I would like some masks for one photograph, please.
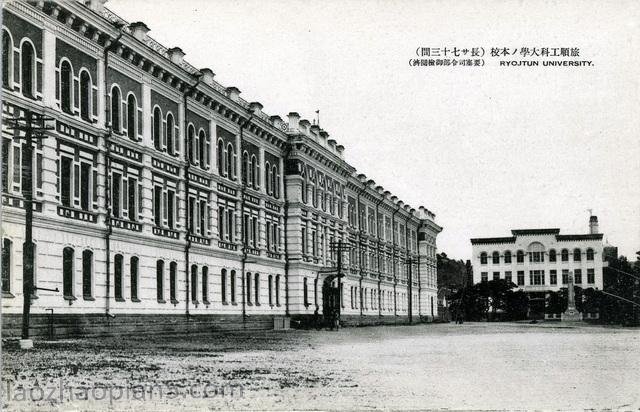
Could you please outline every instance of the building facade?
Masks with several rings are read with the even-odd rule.
[[[104,7],[104,0],[81,2],[10,2],[3,4],[2,173],[2,294],[3,326],[8,335],[18,331],[23,305],[24,182],[29,163],[33,172],[35,279],[37,288],[32,293],[32,333],[42,333],[53,323],[59,334],[173,330],[184,328],[272,327],[274,317],[291,317],[302,322],[318,313],[338,312],[346,323],[394,323],[411,318],[432,320],[437,311],[436,238],[442,228],[435,223],[435,215],[423,206],[413,209],[345,162],[344,149],[324,131],[293,111],[285,119],[265,114],[261,103],[244,101],[238,88],[219,85],[210,69],[197,69],[185,61],[181,48],[166,48],[151,38],[144,22],[128,23]],[[8,119],[25,117],[29,112],[49,117],[54,128],[35,140],[33,160],[24,157],[24,133],[7,127]]]
[[[512,282],[529,295],[531,305],[534,312],[544,313],[544,303],[547,291],[556,291],[567,287],[569,276],[573,277],[575,287],[603,289],[603,276],[604,254],[603,235],[598,232],[598,221],[596,216],[591,216],[589,223],[589,234],[560,234],[560,228],[511,230],[513,236],[490,238],[471,238],[473,266],[473,282],[478,283],[491,280],[504,279]]]

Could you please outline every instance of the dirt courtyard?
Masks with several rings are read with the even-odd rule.
[[[565,410],[610,408],[627,410],[640,408],[640,330],[586,326],[469,323],[464,325],[446,324],[425,324],[412,326],[349,328],[337,332],[319,331],[256,332],[162,337],[113,338],[36,342],[36,350],[25,353],[8,343],[3,349],[3,407],[13,410],[91,410],[262,409],[274,410],[303,409],[558,409]]]

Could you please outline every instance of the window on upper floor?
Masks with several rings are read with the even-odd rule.
[[[200,167],[205,170],[207,170],[209,166],[210,162],[210,155],[211,147],[210,138],[208,137],[203,129],[200,129],[198,133],[198,139],[199,159]]]
[[[225,169],[225,176],[231,180],[235,180],[236,176],[236,172],[235,157],[236,157],[234,147],[231,143],[229,143],[226,150]]]
[[[280,192],[280,177],[278,173],[278,169],[276,165],[272,165],[272,171],[271,175],[272,181],[273,195],[275,198],[279,198]]]
[[[225,158],[224,151],[224,144],[222,140],[223,139],[219,139],[217,145],[217,162],[218,174],[221,176],[225,176],[225,167],[224,162]]]
[[[154,145],[155,150],[162,150],[162,113],[160,107],[154,107],[152,119],[153,121],[152,134],[152,138]]]
[[[195,128],[192,123],[188,125],[187,132],[187,136],[189,161],[192,164],[197,164],[198,148],[196,142]]]
[[[561,259],[563,262],[567,262],[569,259],[569,251],[566,249],[562,249],[561,254]]]
[[[73,93],[73,70],[70,63],[65,60],[60,65],[60,100],[61,108],[64,112],[72,114],[73,101],[72,103]]]
[[[549,261],[552,262],[556,262],[557,260],[556,250],[554,249],[550,249],[549,252]]]
[[[121,133],[121,103],[122,99],[120,91],[118,87],[114,85],[111,89],[111,107],[110,111],[111,119],[111,126],[112,130],[118,133]]]
[[[480,263],[483,264],[487,264],[488,262],[488,256],[486,252],[481,252],[480,257]]]
[[[35,52],[32,44],[28,41],[24,41],[21,48],[21,89],[24,96],[31,98],[35,98],[36,71],[35,67],[36,63],[35,56]]]
[[[86,70],[82,70],[80,74],[80,114],[82,119],[86,121],[91,122],[92,98],[92,83],[91,78],[89,74]]]
[[[573,260],[576,261],[581,261],[581,251],[579,248],[575,248],[573,251]]]
[[[522,250],[518,250],[516,255],[516,259],[517,263],[524,263],[524,252]]]
[[[494,264],[498,264],[500,263],[500,259],[499,252],[495,251],[492,254],[492,263]]]
[[[13,60],[13,44],[11,36],[7,30],[3,29],[2,32],[2,77],[3,87],[11,89],[12,87],[12,82],[13,78],[12,74],[13,66],[12,64]]]
[[[241,166],[241,175],[242,183],[247,186],[249,186],[252,177],[250,172],[250,168],[249,157],[248,152],[244,151],[242,155]]]
[[[588,248],[586,252],[586,260],[591,261],[595,260],[594,259],[594,250],[592,248]]]
[[[133,94],[129,94],[127,98],[127,136],[133,140],[137,140],[137,104],[135,96]]]
[[[259,174],[259,168],[256,156],[252,154],[251,161],[252,186],[256,189],[260,188],[259,179],[260,181]]]
[[[178,150],[178,143],[177,139],[174,139],[174,132],[175,124],[173,115],[169,112],[166,116],[166,142],[167,150],[170,155],[174,155]]]
[[[504,262],[505,264],[509,264],[512,263],[512,256],[511,251],[508,250],[504,252]]]

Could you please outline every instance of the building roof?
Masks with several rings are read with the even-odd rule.
[[[472,245],[475,244],[484,244],[507,243],[515,243],[516,239],[515,235],[510,237],[503,237],[481,238],[472,238],[471,241]]]
[[[556,235],[560,233],[560,229],[558,228],[547,228],[543,229],[519,229],[511,230],[511,231],[514,236],[523,235],[537,235],[554,234]]]
[[[559,241],[566,241],[587,240],[600,240],[603,238],[603,234],[574,234],[572,235],[556,235],[556,240]]]

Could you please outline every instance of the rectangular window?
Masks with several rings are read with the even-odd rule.
[[[42,189],[43,185],[43,155],[39,152],[36,156],[36,186],[38,189]]]
[[[8,177],[9,173],[9,153],[11,145],[11,140],[7,139],[3,139],[2,142],[2,189],[5,193],[9,191],[8,187],[9,179]]]
[[[306,228],[303,227],[301,230],[301,241],[302,253],[305,254],[307,253],[307,243],[306,232]]]
[[[519,286],[523,286],[525,283],[525,275],[524,271],[518,271],[517,274],[517,285]]]
[[[188,203],[189,201],[188,208],[189,206],[188,219],[189,219],[188,224],[189,231],[192,233],[195,232],[194,219],[195,213],[196,215],[195,202],[195,198],[191,196],[190,195]]]
[[[512,272],[510,271],[506,271],[505,274],[505,280],[508,282],[512,282]]]
[[[204,200],[200,200],[200,223],[199,221],[200,227],[200,232],[201,236],[206,236],[207,234],[206,232],[207,228],[206,221],[207,223],[207,218],[206,201]]]
[[[481,272],[481,282],[485,282],[488,281],[488,272]]]
[[[89,210],[89,206],[91,198],[90,189],[91,165],[87,163],[82,163],[81,166],[81,194],[80,192],[81,208],[84,210]]]
[[[159,186],[154,186],[153,198],[154,210],[153,208],[154,216],[154,222],[156,226],[162,226],[162,188]]]
[[[568,283],[569,270],[567,269],[563,269],[562,272],[562,283],[563,285],[567,285]]]
[[[581,284],[582,282],[582,273],[581,269],[575,269],[574,272],[574,283],[577,284]]]
[[[133,221],[137,221],[137,209],[136,204],[137,198],[136,194],[137,184],[137,180],[131,176],[128,180],[128,216],[129,220]]]
[[[112,212],[114,217],[121,217],[121,175],[117,173],[113,173],[112,182]]]
[[[2,293],[11,293],[11,250],[12,242],[8,239],[3,239],[2,248]]]
[[[61,162],[61,201],[64,206],[71,207],[71,196],[72,198],[71,189],[72,165],[72,160],[67,157],[62,157]]]
[[[595,282],[595,270],[593,269],[587,269],[587,283],[592,284],[596,283]]]
[[[493,280],[499,280],[500,278],[500,272],[493,272]]]
[[[553,285],[557,285],[557,270],[551,270],[550,273],[550,284]]]
[[[167,224],[170,229],[173,229],[175,224],[175,208],[176,198],[174,190],[167,190]]]
[[[177,284],[177,265],[174,261],[170,265],[170,280],[169,278],[170,284],[170,300],[173,302],[177,302],[176,294]]]
[[[13,182],[16,184],[20,184],[21,176],[21,165],[22,167],[21,158],[21,151],[20,147],[16,146],[14,146],[13,171]]]

